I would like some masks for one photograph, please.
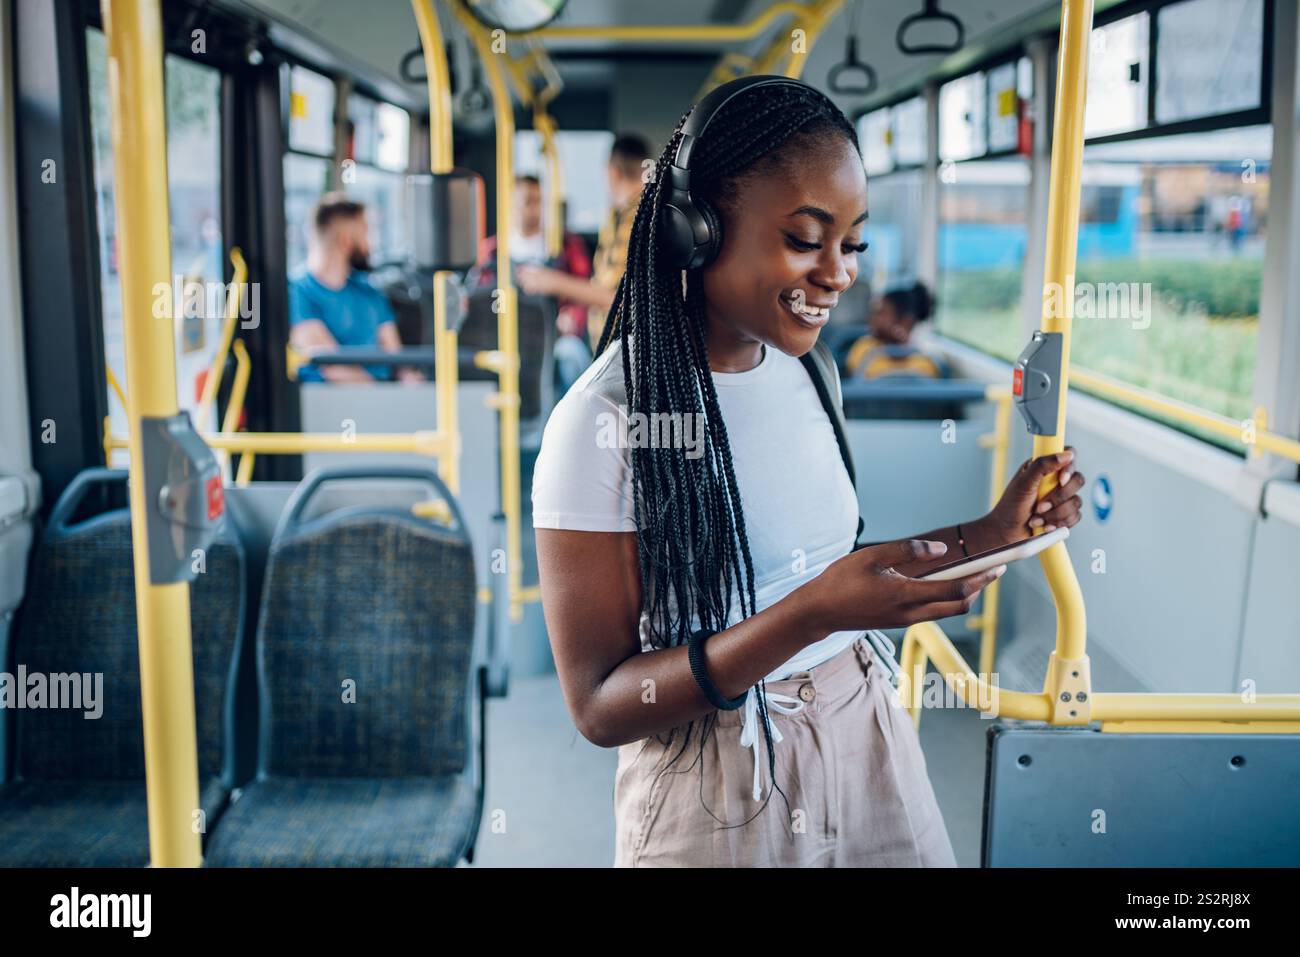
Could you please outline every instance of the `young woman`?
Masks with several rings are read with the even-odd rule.
[[[644,189],[631,234],[627,264],[596,359],[551,415],[536,468],[533,501],[543,606],[562,687],[577,728],[594,744],[620,748],[614,792],[618,866],[953,866],[953,852],[926,773],[918,736],[864,637],[866,629],[898,627],[965,612],[998,569],[945,584],[914,579],[945,552],[976,551],[1025,537],[1033,527],[1077,523],[1082,481],[1068,452],[1024,464],[997,507],[981,518],[910,540],[856,549],[857,498],[815,383],[799,357],[812,350],[836,300],[855,280],[867,202],[864,170],[853,127],[825,96],[795,81],[736,83],[704,127],[689,125],[689,195],[715,209],[721,246],[703,268],[681,269],[673,251],[683,232],[673,229],[680,125]],[[1052,473],[1059,485],[1039,508],[1035,490]]]

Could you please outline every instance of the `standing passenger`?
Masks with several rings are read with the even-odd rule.
[[[643,195],[629,237],[627,267],[595,360],[550,416],[534,475],[533,510],[544,613],[566,702],[578,728],[594,744],[620,749],[615,784],[616,864],[628,866],[953,866],[955,859],[914,729],[865,638],[866,629],[892,628],[964,613],[998,569],[947,582],[917,580],[943,553],[974,552],[1024,538],[1035,528],[1078,523],[1082,476],[1073,471],[1072,450],[1024,463],[996,507],[982,517],[908,540],[855,549],[859,504],[830,419],[801,357],[813,350],[831,309],[855,279],[868,196],[854,127],[826,96],[796,81],[751,78],[718,88],[691,125],[690,196],[717,211],[715,257],[682,273],[667,242],[670,165],[684,136],[679,126]],[[675,422],[670,443],[646,438],[645,422]],[[1036,513],[1038,483],[1051,474],[1060,482]],[[908,468],[909,462],[872,462],[875,468]]]
[[[588,337],[593,348],[599,342],[607,314],[625,267],[629,237],[642,188],[646,162],[650,149],[643,138],[625,133],[615,139],[607,168],[607,178],[611,207],[600,231],[594,262],[594,275],[590,282],[576,281],[555,270],[538,267],[522,267],[517,274],[523,291],[579,301],[588,307]]]

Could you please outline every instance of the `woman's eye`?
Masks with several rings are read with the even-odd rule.
[[[787,233],[786,236],[787,241],[791,248],[800,252],[806,252],[821,248],[820,243],[809,242]]]
[[[860,254],[866,251],[868,247],[868,242],[864,241],[857,244],[847,244],[842,247],[845,253],[853,253]]]

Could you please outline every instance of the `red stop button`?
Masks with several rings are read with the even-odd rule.
[[[1013,379],[1012,390],[1014,395],[1021,396],[1023,389],[1023,370],[1017,366],[1013,371]]]
[[[224,512],[224,495],[222,479],[218,474],[209,478],[206,483],[207,517],[210,522],[219,518]]]

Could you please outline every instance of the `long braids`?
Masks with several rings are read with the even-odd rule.
[[[664,648],[686,643],[695,630],[718,631],[727,628],[735,594],[741,620],[757,612],[754,569],[730,445],[708,359],[706,302],[699,269],[683,276],[659,242],[659,223],[669,190],[666,181],[688,114],[683,116],[644,187],[630,233],[625,269],[596,350],[600,355],[616,337],[620,343],[629,414],[641,413],[647,423],[668,412],[674,421],[703,422],[702,454],[692,459],[678,449],[654,447],[656,443],[636,443],[631,450],[634,496],[643,601],[654,643]],[[781,84],[757,87],[733,98],[714,116],[704,136],[694,146],[691,161],[692,191],[722,211],[734,200],[742,179],[790,162],[787,148],[795,138],[810,145],[826,137],[843,137],[859,148],[854,128],[831,102],[813,90]],[[770,781],[776,791],[775,756],[763,682],[759,681],[757,705],[766,745]],[[688,723],[678,758],[689,742],[694,722]],[[706,717],[700,739],[701,751],[712,722]]]

